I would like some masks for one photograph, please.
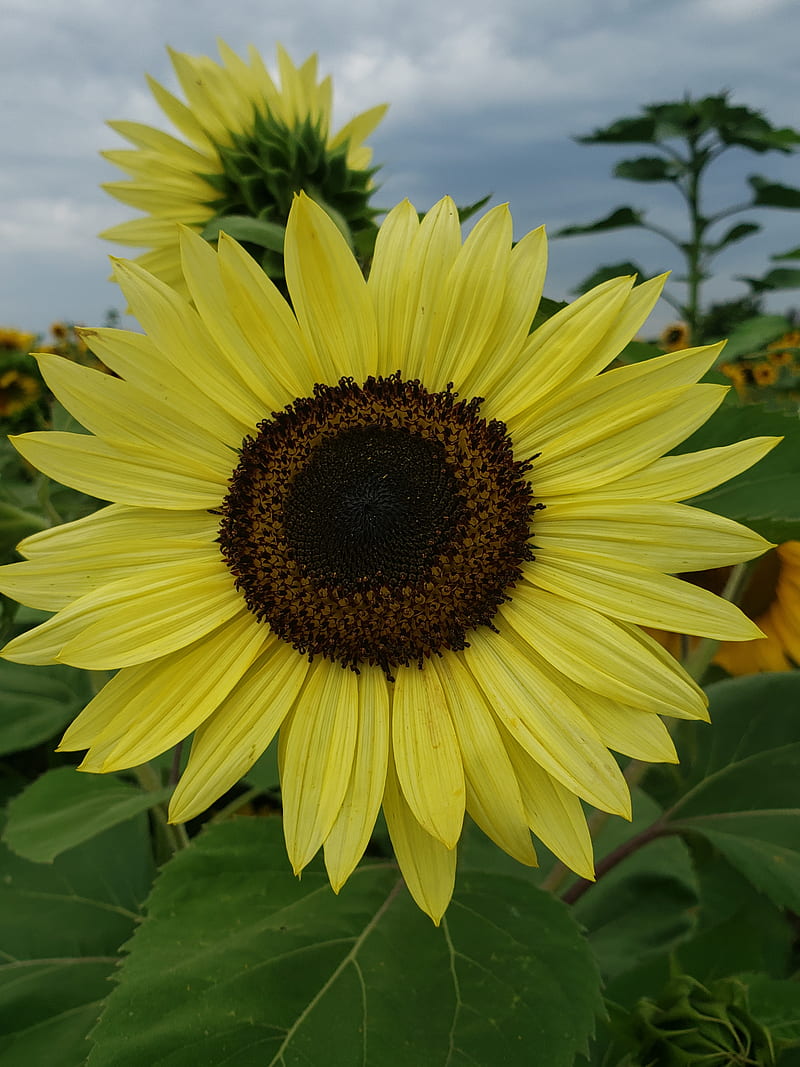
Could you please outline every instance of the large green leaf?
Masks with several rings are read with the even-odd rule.
[[[624,160],[615,165],[613,172],[615,177],[630,180],[644,182],[674,182],[679,175],[681,167],[673,161],[663,156],[648,156],[635,159]]]
[[[50,862],[58,855],[156,805],[168,797],[172,788],[151,792],[146,792],[111,775],[82,774],[72,767],[61,767],[44,773],[13,799],[8,805],[8,819],[3,837],[6,844],[19,855],[36,862]]]
[[[102,1000],[110,990],[109,980],[117,964],[119,947],[130,936],[152,879],[153,869],[146,819],[139,817],[59,857],[52,866],[25,861],[0,845],[0,1063],[4,1067],[41,1064],[76,1067],[85,1063],[90,1047],[85,1037],[100,1015]]]
[[[800,912],[800,811],[797,782],[800,769],[800,742],[758,752],[730,764],[711,774],[691,790],[667,813],[666,818],[673,831],[686,835],[699,835],[712,845],[755,886],[767,894],[773,902]]]
[[[736,328],[727,340],[723,353],[723,357],[727,362],[741,356],[745,356],[757,353],[791,329],[791,323],[785,316],[775,315],[759,315],[749,319]]]
[[[697,431],[688,438],[676,451],[687,452],[728,444],[741,439],[758,436],[782,436],[783,440],[762,460],[735,478],[691,501],[701,507],[744,523],[776,543],[800,538],[800,494],[797,490],[800,480],[800,420],[793,414],[767,410],[763,405],[752,404],[744,406],[724,405]]]
[[[28,749],[52,738],[81,710],[91,697],[90,674],[67,665],[31,666],[0,660],[0,755]]]
[[[792,268],[773,268],[760,278],[745,276],[736,276],[741,280],[747,282],[756,293],[769,291],[800,288],[800,269]]]
[[[296,880],[288,868],[280,826],[270,819],[239,819],[210,828],[163,871],[149,902],[149,914],[128,946],[129,954],[94,1037],[90,1067],[140,1067],[143,1063],[193,1067],[199,1063],[310,1065],[479,1065],[547,1063],[548,1067],[568,1067],[587,1042],[599,1004],[599,979],[586,944],[567,908],[522,880],[464,872],[456,896],[439,930],[413,905],[392,864],[362,865],[336,898],[317,863]]]

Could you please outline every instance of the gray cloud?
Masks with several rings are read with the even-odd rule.
[[[598,217],[620,203],[653,204],[668,225],[681,223],[680,209],[668,191],[614,181],[609,174],[618,150],[577,146],[571,138],[649,102],[730,88],[737,100],[763,109],[775,123],[797,123],[796,5],[793,0],[618,0],[562,0],[557,5],[518,0],[468,0],[431,7],[422,0],[370,0],[344,9],[316,0],[241,0],[109,5],[99,0],[3,0],[4,62],[0,80],[0,132],[4,149],[0,238],[4,250],[0,289],[0,324],[41,330],[58,317],[95,323],[121,301],[107,278],[107,254],[122,252],[94,235],[131,214],[101,191],[100,183],[121,176],[96,154],[118,142],[104,121],[120,117],[167,126],[145,85],[144,72],[175,88],[165,45],[190,53],[215,55],[218,34],[239,52],[252,41],[272,66],[275,41],[281,40],[296,59],[318,50],[321,70],[335,75],[337,121],[379,101],[390,101],[390,113],[371,141],[382,163],[380,201],[388,206],[407,195],[422,209],[447,192],[463,203],[493,191],[495,202],[510,201],[518,236],[543,221],[550,228]],[[633,258],[654,271],[678,265],[652,238],[631,231],[610,237],[553,242],[548,293],[561,298],[599,263]],[[740,291],[730,279],[735,273],[761,273],[770,254],[797,243],[796,215],[761,212],[766,233],[728,253],[709,293],[717,298]],[[797,159],[732,153],[713,180],[719,199],[739,200],[744,174],[757,170],[798,185]],[[669,308],[660,309],[654,323],[672,317]]]

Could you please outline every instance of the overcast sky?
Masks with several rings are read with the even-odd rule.
[[[542,222],[553,232],[565,224],[590,221],[625,203],[652,208],[651,218],[670,229],[684,220],[673,190],[624,182],[609,175],[619,149],[578,145],[570,138],[637,111],[642,104],[730,89],[735,101],[762,109],[775,124],[800,126],[799,5],[796,0],[444,0],[364,0],[334,4],[320,0],[143,0],[130,4],[103,0],[0,0],[0,130],[3,158],[0,170],[0,325],[43,332],[54,319],[100,324],[109,308],[123,306],[108,276],[107,255],[126,251],[96,237],[97,232],[135,214],[100,190],[100,183],[123,176],[97,153],[122,143],[105,125],[107,119],[131,119],[170,129],[146,88],[145,72],[176,88],[165,47],[217,57],[217,36],[241,53],[253,42],[274,70],[274,42],[281,41],[297,62],[317,50],[322,72],[334,75],[337,124],[377,102],[389,101],[391,110],[371,140],[381,169],[379,203],[388,207],[406,195],[422,210],[447,192],[463,204],[491,191],[494,203],[510,201],[517,237]],[[547,295],[563,300],[575,284],[600,264],[633,258],[651,273],[678,266],[667,245],[637,231],[553,241]],[[766,231],[723,255],[709,296],[720,298],[744,293],[734,274],[762,274],[769,266],[769,255],[800,244],[800,212],[754,212]],[[800,186],[800,154],[756,156],[734,149],[717,165],[712,192],[717,205],[744,200],[744,175],[754,172]],[[777,311],[800,303],[799,294],[789,293],[772,302]],[[675,316],[663,305],[652,318],[652,331]]]

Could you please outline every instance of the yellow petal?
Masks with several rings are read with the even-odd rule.
[[[583,878],[594,880],[594,871],[592,843],[581,803],[577,796],[545,771],[507,732],[503,730],[503,736],[510,758],[518,779],[529,823],[535,835],[568,867]]]
[[[581,711],[560,688],[509,640],[500,633],[485,633],[479,629],[471,637],[467,657],[467,665],[503,725],[538,763],[565,786],[590,803],[613,813],[630,817],[630,801],[628,789],[619,767]]]
[[[443,690],[437,674],[426,665],[422,670],[415,667],[402,667],[397,670],[393,701],[393,750],[398,779],[414,816],[426,832],[439,839],[448,848],[454,847],[461,833],[465,806],[465,788],[463,767],[457,739]]]
[[[326,212],[305,195],[301,193],[294,201],[287,226],[285,245],[285,266],[287,283],[298,321],[317,355],[323,374],[322,381],[333,385],[341,376],[350,375],[360,382],[377,370],[377,331],[373,309],[362,272],[339,230]]]
[[[334,891],[338,892],[358,863],[371,837],[384,793],[390,740],[388,684],[380,668],[362,665],[358,679],[359,723],[355,753],[350,781],[338,816],[324,844],[325,865]]]
[[[267,636],[248,612],[243,612],[224,627],[185,648],[149,663],[124,669],[114,676],[82,712],[66,732],[59,746],[60,752],[91,748],[83,768],[103,772],[139,765],[171,747],[186,737],[215,710],[245,672],[263,646]],[[97,759],[96,753],[103,749],[103,758]]]
[[[483,832],[518,861],[528,865],[537,865],[536,853],[533,848],[517,779],[493,717],[473,679],[458,653],[445,653],[441,659],[433,660],[424,669],[434,669],[438,675],[449,705],[463,760],[467,791],[467,810]]]
[[[291,718],[281,730],[282,737],[287,730],[281,773],[281,784],[284,813],[284,830],[289,858],[296,874],[309,862],[330,832],[344,801],[351,774],[358,728],[358,702],[357,677],[354,672],[319,657],[312,666]]]
[[[383,808],[394,851],[402,874],[410,893],[418,906],[432,918],[434,924],[438,926],[452,896],[455,881],[456,863],[456,850],[446,848],[439,839],[428,834],[414,817],[399,786],[393,760],[390,755],[388,766]]]
[[[217,708],[196,730],[188,763],[170,802],[170,820],[174,822],[186,821],[198,815],[242,778],[266,749],[292,707],[310,669],[307,660],[283,641],[273,639]]]

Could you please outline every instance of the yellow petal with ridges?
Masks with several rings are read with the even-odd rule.
[[[190,645],[154,661],[122,670],[114,676],[80,714],[66,732],[59,746],[60,751],[101,748],[105,750],[104,759],[97,761],[91,750],[86,769],[103,772],[139,765],[173,746],[191,733],[218,707],[255,659],[268,637],[247,611],[243,611],[222,628]]]
[[[397,342],[398,333],[402,334],[407,312],[406,303],[397,282],[420,225],[418,214],[409,201],[404,200],[391,210],[382,224],[377,234],[374,255],[367,282],[367,288],[374,304],[378,341],[378,373],[385,375],[391,374],[400,367],[405,356]]]
[[[702,384],[669,390],[644,400],[638,405],[629,405],[624,411],[614,412],[613,429],[601,429],[580,435],[582,447],[573,448],[568,438],[561,441],[562,454],[554,459],[546,452],[534,461],[534,476],[537,496],[543,499],[563,494],[570,494],[596,488],[645,466],[682,441],[707,420],[722,402],[727,392],[727,387]],[[522,434],[514,438],[517,455],[533,454],[539,449],[534,439]]]
[[[501,606],[500,613],[528,648],[535,660],[544,659],[560,672],[590,691],[653,713],[671,714],[673,709],[689,712],[693,710],[701,718],[705,712],[705,700],[701,692],[689,685],[672,665],[652,655],[621,626],[586,604],[557,596],[523,581],[516,586],[508,603]],[[530,575],[535,575],[535,562],[530,567]]]
[[[517,779],[493,717],[479,689],[458,653],[445,653],[441,659],[431,660],[426,669],[433,669],[438,676],[447,699],[463,760],[467,794],[467,810],[480,828],[505,851],[523,864],[535,866],[538,860],[533,848]]]
[[[564,547],[552,547],[537,553],[535,562],[525,571],[532,584],[569,599],[589,605],[603,614],[645,626],[725,640],[747,640],[760,636],[759,628],[734,605],[703,589],[675,577],[617,559],[591,559]]]
[[[462,395],[490,397],[494,389],[518,362],[541,298],[547,268],[547,241],[544,227],[540,227],[521,238],[511,250],[505,290],[494,328],[486,342],[481,356],[458,387]]]
[[[177,97],[162,86],[150,76],[146,75],[148,86],[159,106],[176,128],[193,143],[203,149],[215,153],[215,146],[191,109]]]
[[[237,783],[249,770],[269,745],[292,707],[305,681],[309,668],[307,660],[282,641],[272,638],[263,652],[243,675],[238,683],[216,709],[196,730],[188,762],[170,802],[170,821],[186,822],[202,812]]]
[[[302,695],[280,735],[287,731],[281,777],[284,831],[289,858],[296,875],[311,860],[329,834],[342,806],[350,780],[358,729],[358,694],[356,673],[319,657],[311,666]]]
[[[456,848],[447,849],[437,838],[427,833],[415,818],[399,786],[393,760],[390,755],[388,766],[383,808],[394,852],[407,887],[418,906],[430,916],[437,927],[452,897],[456,870]]]
[[[592,843],[582,806],[578,797],[545,771],[517,742],[509,733],[503,730],[503,738],[519,782],[529,824],[535,835],[568,867],[583,878],[594,880],[594,868]]]
[[[633,285],[632,278],[617,278],[601,284],[545,321],[530,337],[514,366],[496,386],[491,396],[492,414],[503,412],[505,422],[524,410],[533,407],[549,394],[554,395],[580,371],[586,358],[594,349],[600,337],[611,328]]]
[[[559,686],[535,666],[531,659],[518,650],[516,644],[499,633],[486,634],[480,629],[470,636],[467,665],[502,724],[538,763],[565,786],[590,803],[612,813],[630,817],[630,801],[628,789],[619,767],[581,711]]]
[[[332,888],[337,893],[355,868],[361,858],[373,832],[384,794],[390,739],[388,684],[381,668],[362,664],[358,678],[359,719],[358,735],[350,780],[340,811],[324,844],[324,858]]]
[[[9,439],[26,460],[53,479],[97,498],[114,502],[179,510],[191,510],[217,507],[225,498],[227,482],[211,469],[161,450],[129,445],[123,448],[108,444],[92,436],[56,431],[36,431]]]
[[[562,498],[550,501],[545,509],[536,516],[536,542],[538,547],[559,546],[588,551],[596,555],[620,556],[629,562],[673,573],[728,566],[760,555],[771,547],[769,542],[746,527],[722,516],[678,503],[604,500],[596,497],[588,503],[582,495],[571,499]]]
[[[440,317],[441,333],[438,337],[432,332],[429,340],[430,348],[424,380],[429,389],[443,390],[449,382],[462,382],[481,356],[485,347],[491,342],[506,290],[512,242],[512,221],[507,205],[500,205],[483,216],[472,229],[450,270],[446,285],[448,295],[446,312]]]
[[[426,832],[437,838],[448,848],[454,847],[461,833],[465,808],[465,790],[463,765],[456,735],[443,689],[437,674],[428,665],[421,670],[415,667],[397,668],[394,688],[392,734],[394,758],[399,782],[415,818]]]
[[[285,267],[287,284],[300,326],[317,354],[326,384],[333,384],[343,375],[352,375],[359,383],[377,370],[377,331],[373,309],[362,272],[338,228],[326,212],[302,192],[294,201],[287,225],[285,245]]]

